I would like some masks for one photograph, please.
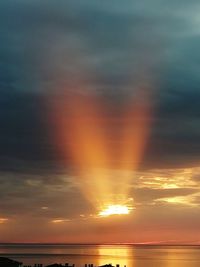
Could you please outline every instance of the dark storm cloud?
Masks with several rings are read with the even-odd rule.
[[[156,87],[154,121],[151,138],[144,160],[144,167],[174,166],[196,164],[199,160],[199,138],[200,129],[198,123],[200,112],[199,103],[200,97],[199,90],[199,56],[198,49],[200,41],[198,23],[198,15],[199,5],[198,1],[182,1],[181,6],[179,1],[126,1],[115,1],[115,5],[110,1],[27,1],[21,0],[16,2],[9,0],[0,2],[0,27],[1,35],[0,54],[1,126],[0,153],[2,170],[23,169],[33,172],[36,168],[40,172],[43,167],[51,169],[56,165],[57,152],[48,135],[48,124],[44,115],[45,109],[44,96],[57,89],[59,85],[68,84],[70,79],[75,79],[83,69],[89,72],[92,82],[92,90],[102,93],[108,100],[108,105],[120,105],[121,96],[128,97],[134,90],[135,86],[141,83],[145,75],[150,76],[153,81],[152,87]]]
[[[199,121],[199,115],[200,111],[199,104],[200,96],[196,89],[193,90],[192,80],[190,86],[188,86],[188,91],[184,91],[174,92],[170,97],[166,96],[159,105],[159,107],[157,111],[159,115],[156,116],[149,146],[149,150],[145,157],[147,157],[146,162],[154,167],[158,166],[162,167],[166,166],[170,167],[196,166],[199,164],[199,153],[200,149],[199,136],[200,132]],[[175,84],[173,88],[177,88]]]
[[[48,137],[45,133],[46,131],[41,118],[43,115],[39,112],[42,112],[40,105],[40,100],[38,96],[34,94],[22,93],[17,92],[11,90],[1,90],[0,107],[0,125],[1,129],[0,134],[0,159],[1,157],[0,166],[1,170],[9,170],[18,171],[26,170],[26,167],[31,167],[32,171],[43,168],[52,168],[50,163],[54,156],[54,153],[50,146]],[[32,168],[30,163],[34,163]],[[41,166],[40,162],[44,162]]]

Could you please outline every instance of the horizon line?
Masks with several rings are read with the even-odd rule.
[[[139,243],[131,242],[113,242],[93,243],[76,243],[58,242],[0,242],[0,245],[100,245],[124,245],[141,246],[200,246],[200,241],[194,242],[196,243],[190,242],[186,243],[180,243],[170,242],[168,243],[163,241],[159,242],[143,242]]]

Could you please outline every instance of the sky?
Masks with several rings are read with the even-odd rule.
[[[0,0],[0,197],[0,242],[54,242],[77,243],[160,243],[199,244],[200,205],[200,104],[199,76],[200,58],[199,50],[200,42],[200,4],[198,0],[150,0],[101,1],[93,0]],[[106,205],[127,205],[131,211],[129,215],[100,216],[101,211]]]

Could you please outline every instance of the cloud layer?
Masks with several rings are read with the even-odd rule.
[[[198,206],[200,199],[199,190],[200,128],[199,124],[200,108],[199,46],[200,42],[199,17],[200,4],[197,0],[183,1],[146,0],[140,1],[108,1],[80,0],[58,1],[20,0],[16,2],[9,0],[2,0],[0,4],[0,30],[1,34],[0,53],[0,191],[1,198],[0,211],[0,231],[3,241],[11,241],[13,233],[15,240],[23,241],[33,225],[19,231],[22,221],[41,221],[35,238],[42,236],[41,240],[50,240],[49,231],[55,237],[58,232],[58,241],[62,241],[63,230],[69,234],[69,240],[77,241],[73,235],[80,220],[83,226],[79,228],[81,238],[85,241],[86,221],[91,228],[91,241],[97,240],[98,233],[123,225],[122,229],[142,229],[149,233],[149,239],[153,238],[150,232],[154,233],[156,238],[156,225],[161,225],[171,237],[183,219],[182,231],[189,229],[184,239],[191,240],[195,237],[194,232],[200,220]],[[100,118],[109,124],[109,128],[102,129],[107,133],[107,141],[111,148],[115,143],[116,151],[120,144],[117,138],[121,125],[120,119],[129,100],[134,97],[138,87],[148,86],[153,93],[152,105],[153,109],[151,132],[138,172],[131,172],[132,180],[129,185],[130,197],[134,199],[135,213],[128,222],[120,221],[120,223],[109,221],[107,226],[93,218],[95,211],[78,190],[76,172],[77,166],[71,165],[70,155],[65,165],[53,136],[54,122],[49,119],[49,99],[53,98],[57,104],[62,94],[68,95],[75,92],[80,95],[94,95],[101,99],[102,114]],[[51,224],[53,220],[64,221],[59,231]],[[115,187],[118,182],[114,177],[120,175],[116,169],[111,170]],[[74,88],[74,83],[83,83],[84,87]],[[115,238],[125,241],[123,235]],[[177,236],[181,236],[181,229],[177,231]],[[30,240],[34,240],[34,235],[30,235]],[[160,229],[160,238],[162,239],[162,229]],[[149,230],[145,222],[149,221]],[[136,235],[136,241],[141,239]],[[12,229],[11,235],[7,232]]]

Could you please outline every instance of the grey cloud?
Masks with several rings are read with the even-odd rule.
[[[144,188],[136,188],[132,190],[132,194],[135,201],[135,202],[139,204],[144,203],[151,203],[158,199],[174,197],[182,196],[186,196],[191,195],[195,193],[199,192],[199,189],[189,188],[182,188],[164,189],[156,189],[148,188],[142,187]]]
[[[194,180],[196,182],[200,182],[200,174],[195,174],[192,176],[192,180]]]
[[[78,189],[74,185],[73,180],[65,176],[61,177],[49,176],[39,176],[20,174],[16,175],[6,173],[2,173],[0,179],[0,191],[1,199],[0,212],[1,216],[7,216],[10,218],[19,218],[22,216],[47,218],[52,219],[58,217],[63,217],[63,214],[69,218],[77,217],[81,214],[85,213],[87,214],[91,212],[92,208]],[[49,209],[42,209],[45,205]],[[73,207],[71,206],[73,199]]]
[[[196,195],[193,199],[193,202],[191,203],[199,205],[200,203],[200,195]]]

